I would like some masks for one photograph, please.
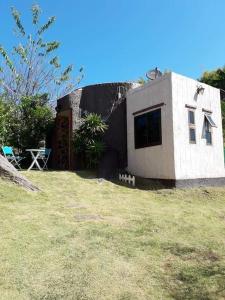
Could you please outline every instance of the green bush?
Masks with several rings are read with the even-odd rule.
[[[85,167],[90,168],[96,168],[103,153],[105,149],[105,145],[103,141],[103,136],[108,127],[99,115],[91,113],[84,118],[81,125],[74,133],[74,145],[76,153],[80,153],[83,158],[85,165]]]
[[[223,130],[224,144],[225,142],[225,102],[223,101],[221,101],[221,106],[222,116],[222,120]]]
[[[204,72],[199,80],[204,83],[208,84],[216,88],[221,89],[221,94],[222,98],[221,105],[222,114],[223,126],[223,132],[224,144],[225,142],[225,67],[223,67],[215,70],[211,71]]]
[[[12,108],[7,102],[5,102],[3,97],[0,97],[0,145],[6,144],[9,137],[10,131],[10,124],[11,120]]]
[[[1,143],[8,144],[22,151],[28,148],[32,148],[37,147],[40,140],[45,139],[52,127],[53,123],[53,113],[51,107],[49,106],[47,96],[43,95],[44,96],[26,97],[21,98],[19,103],[7,104],[8,102],[0,101],[0,124],[5,126],[0,129],[0,133]]]

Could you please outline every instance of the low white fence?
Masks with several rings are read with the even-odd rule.
[[[131,184],[133,185],[131,186],[135,186],[135,176],[133,176],[125,174],[119,174],[119,180],[126,183]]]

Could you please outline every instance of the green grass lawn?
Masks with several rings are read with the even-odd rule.
[[[101,182],[85,173],[53,172],[32,172],[23,173],[41,188],[41,192],[28,192],[15,185],[0,180],[0,298],[5,300],[36,299],[122,300],[135,299],[225,299],[225,188],[207,188],[183,190],[153,190],[149,191],[130,188],[105,181]]]

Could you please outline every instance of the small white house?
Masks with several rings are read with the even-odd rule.
[[[164,75],[140,87],[128,91],[127,96],[127,135],[128,157],[128,171],[132,174],[141,178],[162,180],[170,185],[178,186],[220,185],[225,184],[224,154],[223,147],[222,124],[220,98],[220,91],[210,86],[172,72]]]

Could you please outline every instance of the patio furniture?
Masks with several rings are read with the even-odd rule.
[[[28,171],[32,169],[36,169],[36,167],[41,171],[43,170],[39,164],[38,162],[38,158],[40,154],[43,150],[44,149],[26,149],[27,152],[30,152],[31,156],[33,160],[29,168],[28,167]]]
[[[31,155],[33,160],[29,168],[28,167],[28,171],[32,169],[39,169],[41,171],[45,169],[47,169],[47,164],[51,151],[51,149],[41,148],[37,149],[26,149],[26,151],[30,152]],[[40,165],[38,160],[41,160],[43,162],[43,166]]]
[[[41,161],[42,161],[43,165],[43,170],[48,170],[47,164],[51,153],[52,149],[44,148],[39,148],[42,150],[39,155],[37,159]]]
[[[20,161],[25,158],[14,154],[13,148],[10,146],[1,146],[3,154],[7,160],[15,167],[19,167],[17,168],[21,169],[20,162]]]

